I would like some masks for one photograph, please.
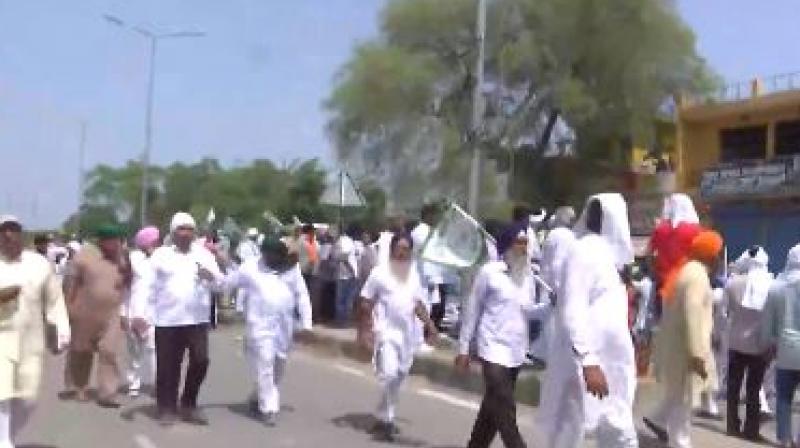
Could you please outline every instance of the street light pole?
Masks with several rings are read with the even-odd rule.
[[[106,14],[102,17],[108,22],[116,26],[127,28],[146,38],[150,42],[149,65],[145,118],[145,138],[144,147],[141,159],[142,169],[140,205],[140,223],[143,228],[148,222],[149,183],[151,153],[152,149],[154,94],[158,41],[162,39],[204,37],[206,33],[199,31],[184,31],[165,33],[155,33],[140,27],[129,28],[124,20],[112,15]]]
[[[148,80],[145,120],[145,144],[142,156],[142,179],[140,203],[140,223],[142,228],[148,224],[148,206],[149,172],[152,144],[152,128],[154,97],[155,70],[158,38],[152,35],[144,35],[150,39],[149,79]]]
[[[484,64],[486,21],[486,0],[478,0],[478,9],[476,29],[477,53],[475,72],[475,83],[473,93],[471,129],[472,141],[472,156],[470,168],[468,195],[468,212],[476,217],[479,210],[479,201],[481,166],[481,157],[479,147],[478,136],[483,120],[483,94],[482,90],[484,75]]]

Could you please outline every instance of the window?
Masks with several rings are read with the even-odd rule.
[[[775,144],[775,152],[776,156],[786,156],[800,154],[800,120],[796,120],[792,121],[786,121],[777,123],[776,127]]]
[[[721,162],[729,162],[738,160],[757,159],[766,159],[767,135],[767,127],[765,126],[754,126],[728,129],[724,129],[720,132],[721,146]]]

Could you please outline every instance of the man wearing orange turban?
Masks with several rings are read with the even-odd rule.
[[[712,231],[701,231],[692,241],[689,251],[690,260],[681,269],[676,278],[672,300],[664,304],[661,328],[656,343],[656,351],[658,371],[657,376],[663,388],[664,395],[653,416],[644,422],[663,442],[669,441],[669,446],[675,448],[691,448],[690,434],[692,409],[698,404],[700,394],[716,382],[713,352],[711,346],[711,334],[713,326],[713,294],[710,282],[710,274],[716,269],[723,246],[722,236]]]

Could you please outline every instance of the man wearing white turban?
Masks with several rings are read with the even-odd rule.
[[[744,252],[737,265],[742,269],[742,274],[733,278],[725,288],[724,296],[729,314],[729,353],[727,399],[727,431],[729,435],[737,436],[741,435],[750,440],[759,440],[760,412],[759,393],[769,362],[760,340],[760,328],[764,306],[774,278],[768,271],[769,257],[762,247],[755,246]],[[743,427],[739,414],[740,392],[746,375],[746,416]]]
[[[214,255],[201,245],[193,244],[196,225],[194,219],[186,213],[180,212],[173,217],[170,227],[173,245],[158,248],[150,258],[153,282],[150,308],[153,312],[151,324],[155,326],[156,362],[156,395],[160,423],[166,427],[174,424],[178,414],[178,393],[181,376],[181,366],[185,352],[189,352],[189,363],[185,378],[184,390],[180,401],[182,418],[189,423],[205,425],[209,422],[197,406],[198,393],[206,375],[209,363],[208,350],[208,331],[210,315],[210,294],[212,290],[221,290],[224,279]]]
[[[551,448],[572,448],[581,446],[586,432],[595,433],[598,448],[636,448],[638,444],[632,410],[636,384],[634,350],[628,327],[628,305],[626,292],[619,271],[634,260],[626,204],[619,194],[607,193],[590,197],[575,230],[578,240],[573,243],[563,268],[563,284],[557,285],[556,328],[543,387],[544,392],[538,418],[545,439],[541,445]]]

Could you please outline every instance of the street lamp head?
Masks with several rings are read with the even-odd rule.
[[[160,34],[154,37],[161,38],[196,38],[205,37],[207,33],[200,31],[179,31],[181,32],[176,32]]]

